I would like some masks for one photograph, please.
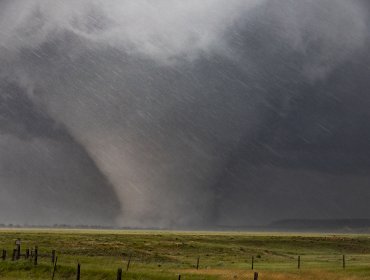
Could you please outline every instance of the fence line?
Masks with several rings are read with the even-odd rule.
[[[347,255],[327,254],[323,255],[317,254],[314,255],[282,255],[292,260],[292,265],[295,261],[297,269],[301,269],[302,265],[305,268],[314,268],[316,267],[309,263],[315,261],[315,265],[319,262],[318,259],[326,262],[326,264],[331,261],[337,263],[338,268],[346,269],[350,260],[351,268],[355,266],[356,257],[369,257],[369,264],[370,262],[370,254],[355,254]],[[17,244],[16,248],[13,249],[11,261],[14,262],[21,260],[22,256],[23,258],[32,262],[37,267],[39,258],[49,258],[51,262],[53,270],[52,271],[52,279],[54,279],[57,269],[58,256],[56,254],[56,249],[50,250],[50,253],[40,253],[38,248],[36,245],[33,249],[27,248],[22,255],[21,244]],[[256,256],[251,256],[251,269],[252,271],[257,267],[261,269],[267,264],[278,264],[279,262],[264,262],[261,260],[257,261],[262,257],[260,255]],[[76,279],[80,280],[81,274],[81,265],[78,261],[76,272]],[[194,267],[198,270],[201,269],[200,262],[200,255],[196,259],[196,264],[194,265],[189,264],[189,267]],[[127,261],[126,272],[128,272],[132,261],[134,260],[132,252]],[[8,256],[6,249],[2,249],[1,258],[3,262],[7,260]],[[117,273],[117,280],[122,280],[123,271],[122,268],[118,268]],[[253,271],[254,280],[258,279],[259,275],[257,271]],[[136,261],[143,263],[141,258],[137,258]],[[178,275],[178,280],[181,280],[181,274]],[[281,262],[283,264],[289,264],[289,262]]]

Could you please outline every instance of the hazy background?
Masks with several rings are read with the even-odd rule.
[[[162,227],[266,224],[274,220],[290,218],[370,218],[370,172],[370,50],[370,4],[364,0],[203,0],[104,0],[0,0],[0,223],[39,224],[84,224],[153,227]]]

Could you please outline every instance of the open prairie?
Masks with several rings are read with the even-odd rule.
[[[0,260],[0,279],[52,279],[54,266],[51,260],[52,250],[56,250],[57,264],[53,279],[76,279],[78,262],[81,267],[81,279],[117,279],[117,269],[122,268],[123,272],[122,279],[178,279],[180,274],[182,279],[253,279],[254,272],[258,272],[259,279],[328,279],[370,279],[370,236],[366,235],[266,233],[222,232],[198,232],[90,230],[4,229],[0,231],[0,249],[8,252],[5,260]],[[21,239],[21,255],[19,260],[12,260],[15,241]],[[25,254],[27,248],[31,254],[36,245],[38,249],[38,262],[36,266],[32,257],[26,259]],[[300,256],[300,268],[298,269],[298,256]],[[254,262],[252,271],[252,257]]]

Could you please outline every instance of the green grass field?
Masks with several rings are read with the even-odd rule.
[[[254,271],[259,271],[259,279],[318,279],[322,280],[329,279],[370,279],[370,235],[340,235],[261,233],[184,232],[136,231],[60,230],[13,230],[2,229],[0,233],[0,250],[4,249],[8,251],[7,261],[0,260],[0,279],[51,279],[53,266],[50,257],[40,257],[37,267],[29,260],[12,261],[11,256],[16,238],[22,238],[22,251],[37,245],[41,254],[50,254],[52,249],[57,250],[58,262],[55,279],[76,279],[76,268],[78,261],[81,265],[81,279],[115,279],[118,267],[124,268],[123,279],[177,279],[180,273],[182,280],[209,279],[253,279],[253,272],[251,268],[251,257],[255,258]],[[342,268],[342,254],[346,254],[346,269]],[[301,255],[301,269],[297,269],[297,255]],[[127,260],[132,256],[128,272],[126,272]],[[200,265],[197,271],[196,266],[198,255],[200,259]]]

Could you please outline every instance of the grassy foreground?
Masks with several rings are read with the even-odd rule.
[[[53,248],[57,251],[58,261],[57,270],[54,279],[76,279],[76,268],[78,261],[81,265],[81,279],[115,279],[118,267],[124,268],[123,279],[170,279],[177,280],[180,273],[182,280],[209,279],[253,279],[253,272],[251,268],[251,259],[254,255],[254,271],[259,271],[259,279],[299,279],[342,280],[370,279],[370,235],[328,235],[248,233],[190,232],[126,231],[67,230],[10,230],[0,230],[0,250],[5,249],[9,251],[7,261],[0,260],[0,279],[51,279],[53,266],[49,257],[40,257],[36,268],[30,260],[11,261],[11,255],[15,239],[22,238],[22,251],[37,245],[41,254],[49,254]],[[342,268],[342,254],[346,254],[346,269]],[[297,269],[297,255],[301,255],[301,269]],[[200,257],[199,270],[195,269],[198,256]],[[126,272],[127,262],[132,255],[128,272]]]

